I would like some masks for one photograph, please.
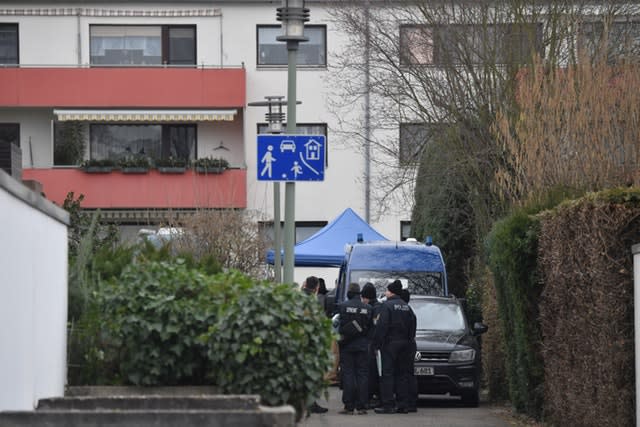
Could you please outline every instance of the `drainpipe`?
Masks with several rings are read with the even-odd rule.
[[[81,18],[82,9],[80,8],[76,8],[77,32],[77,62],[78,66],[81,66],[82,62],[82,54],[81,33],[81,23],[80,16]]]
[[[640,244],[636,244],[632,246],[634,273],[634,323],[635,345],[635,372],[636,420],[635,427],[640,427]]]
[[[365,221],[370,224],[370,194],[371,182],[370,169],[371,162],[370,158],[371,154],[371,146],[370,139],[371,135],[370,120],[370,64],[369,60],[370,52],[369,53],[370,45],[369,12],[370,3],[366,1],[364,6],[365,20],[365,71],[364,81],[365,93],[364,101],[365,117],[364,131],[365,157]]]
[[[218,16],[219,16],[220,25],[219,26],[220,49],[220,68],[223,68],[223,17],[222,12],[221,10]]]

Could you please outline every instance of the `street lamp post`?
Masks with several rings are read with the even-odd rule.
[[[309,21],[309,9],[304,7],[304,0],[282,0],[282,7],[277,9],[277,20],[282,22],[283,35],[277,37],[277,40],[286,42],[288,54],[288,73],[287,134],[295,134],[297,129],[296,118],[296,76],[297,52],[299,43],[309,40],[304,35],[304,22]],[[294,283],[294,256],[295,234],[295,182],[285,182],[285,198],[284,261],[283,282],[288,283]]]
[[[274,217],[273,221],[274,237],[274,261],[275,283],[282,283],[282,259],[281,254],[282,246],[280,211],[280,182],[274,182],[273,193]],[[265,96],[266,101],[250,102],[247,106],[266,106],[268,109],[265,118],[269,126],[268,131],[272,134],[278,134],[282,133],[282,124],[286,115],[282,111],[282,105],[286,105],[287,101],[283,101],[284,96]]]

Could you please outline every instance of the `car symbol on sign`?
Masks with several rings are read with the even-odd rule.
[[[287,150],[292,152],[295,153],[296,149],[295,141],[291,140],[282,140],[280,146],[280,151],[282,152],[287,151]]]

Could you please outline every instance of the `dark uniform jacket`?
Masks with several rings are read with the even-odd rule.
[[[363,303],[358,295],[338,305],[340,317],[338,332],[341,337],[339,342],[341,350],[366,351],[368,347],[367,335],[372,326],[372,309],[370,305]]]
[[[380,348],[392,341],[400,341],[409,342],[414,340],[416,331],[416,319],[414,314],[408,304],[397,295],[393,295],[382,303],[380,314],[376,327],[374,342],[375,348]]]
[[[376,299],[369,302],[372,308],[372,314],[373,318],[372,321],[372,328],[369,330],[368,337],[372,342],[375,337],[376,326],[378,322],[380,314],[382,307],[382,303]]]

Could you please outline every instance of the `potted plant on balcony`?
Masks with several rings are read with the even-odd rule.
[[[219,174],[223,172],[230,166],[227,160],[223,158],[217,158],[207,157],[195,160],[194,164],[195,168],[198,173],[208,173]]]
[[[111,159],[90,159],[84,161],[81,166],[84,171],[88,173],[108,173],[112,171],[115,166],[115,162]]]
[[[137,156],[132,157],[127,157],[123,158],[118,161],[118,165],[123,173],[130,174],[136,174],[147,173],[149,170],[151,165],[149,160],[145,157]]]
[[[184,158],[170,156],[169,158],[156,159],[154,163],[160,173],[185,173],[187,166],[187,160]]]

